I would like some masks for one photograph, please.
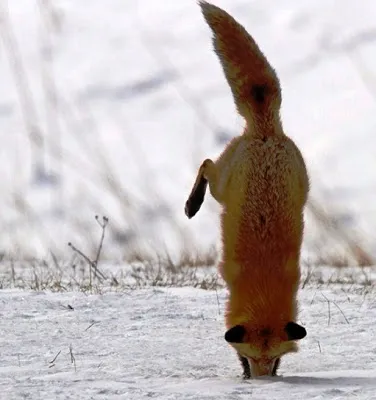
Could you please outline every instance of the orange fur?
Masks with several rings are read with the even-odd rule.
[[[305,163],[299,150],[291,139],[284,134],[280,118],[281,93],[278,77],[253,39],[230,15],[218,7],[202,1],[200,3],[204,17],[214,34],[213,43],[233,95],[238,111],[246,119],[246,127],[242,135],[234,138],[215,162],[208,159],[201,164],[194,186],[186,204],[186,213],[190,218],[198,211],[203,201],[207,183],[213,197],[223,206],[221,218],[223,253],[219,269],[230,290],[226,316],[226,325],[228,329],[238,325],[244,326],[246,332],[241,342],[231,343],[241,357],[249,359],[253,376],[271,374],[277,361],[283,354],[298,350],[295,341],[289,339],[286,329],[287,323],[297,321],[297,293],[300,277],[299,263],[303,232],[303,211],[308,196],[309,184]]]

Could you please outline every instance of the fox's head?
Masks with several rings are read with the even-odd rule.
[[[234,326],[227,331],[225,335],[225,340],[233,346],[238,353],[240,357],[247,359],[250,365],[251,373],[252,378],[265,375],[275,375],[279,364],[280,358],[285,354],[298,351],[296,341],[306,337],[306,329],[294,322],[288,322],[283,326],[275,328],[269,327],[261,327],[248,326],[247,324]]]

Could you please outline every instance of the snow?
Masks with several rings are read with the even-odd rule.
[[[165,1],[147,0],[129,1],[117,0],[82,2],[67,0],[39,2],[35,0],[11,0],[2,6],[2,11],[8,10],[10,23],[18,46],[35,110],[32,117],[44,140],[45,150],[31,146],[24,124],[9,54],[5,45],[1,47],[0,147],[3,168],[0,197],[2,232],[0,243],[4,251],[19,255],[45,255],[47,248],[64,254],[68,240],[89,247],[96,233],[92,221],[95,214],[107,215],[111,222],[108,245],[114,258],[140,241],[154,248],[167,248],[170,252],[186,246],[202,250],[218,243],[218,207],[209,196],[196,219],[189,221],[184,217],[183,208],[198,166],[204,158],[217,156],[227,140],[241,131],[243,123],[237,115],[218,61],[211,48],[210,33],[194,0]],[[334,220],[364,241],[369,251],[376,255],[374,228],[376,221],[374,198],[376,175],[374,157],[376,146],[375,123],[375,24],[376,2],[365,0],[358,4],[350,0],[262,1],[212,0],[233,14],[252,33],[279,74],[284,95],[282,117],[286,131],[299,145],[306,159],[312,183],[312,198],[329,210]],[[314,223],[308,215],[304,250],[311,250],[317,238]],[[56,83],[57,111],[52,104],[49,79]],[[44,157],[48,176],[37,174],[36,167]],[[108,178],[115,179],[117,190],[111,190]],[[59,163],[60,143],[63,149]]]
[[[31,292],[12,289],[0,291],[0,326],[1,336],[0,397],[8,400],[19,399],[136,399],[158,398],[162,400],[181,399],[302,399],[374,399],[376,391],[376,349],[374,345],[376,310],[374,291],[364,287],[352,288],[332,284],[321,287],[313,285],[300,290],[300,322],[307,328],[308,336],[300,342],[300,352],[284,357],[277,377],[245,381],[241,379],[241,368],[234,352],[224,340],[223,316],[226,290],[208,291],[190,288],[151,288],[99,295],[92,295],[76,292],[67,293]],[[74,357],[73,364],[69,348]]]

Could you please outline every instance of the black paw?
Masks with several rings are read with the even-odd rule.
[[[274,367],[272,372],[272,376],[277,376],[277,372],[280,365],[280,358],[278,358],[275,362]]]
[[[199,210],[204,200],[206,190],[208,182],[205,178],[202,177],[195,189],[191,194],[187,201],[186,200],[185,209],[185,213],[188,218],[192,218]]]
[[[239,359],[241,363],[243,370],[243,374],[242,376],[244,380],[252,379],[251,378],[251,371],[250,367],[249,362],[246,358],[238,354]]]
[[[251,375],[249,371],[249,373],[244,372],[242,376],[243,380],[247,380],[251,379]]]

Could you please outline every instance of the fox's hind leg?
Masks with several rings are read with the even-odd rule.
[[[192,218],[199,210],[204,200],[205,195],[208,183],[209,183],[212,194],[213,194],[213,187],[215,187],[216,174],[215,165],[213,161],[207,158],[201,165],[198,172],[196,179],[191,192],[185,205],[185,213],[188,218]]]
[[[238,355],[239,359],[243,368],[243,379],[250,379],[251,377],[251,371],[249,363],[249,361],[244,357],[239,354]]]

